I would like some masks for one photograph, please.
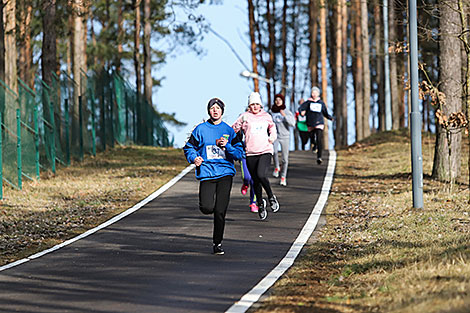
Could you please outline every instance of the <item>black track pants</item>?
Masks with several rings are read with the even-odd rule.
[[[224,176],[224,177],[217,179],[201,181],[199,188],[199,208],[203,214],[214,214],[213,243],[216,244],[222,243],[225,225],[225,216],[229,203],[233,177],[231,176]]]
[[[321,129],[315,128],[310,132],[311,136],[311,141],[312,143],[316,143],[317,149],[317,158],[321,158],[322,157],[323,145],[323,130]]]
[[[246,156],[246,161],[248,169],[253,179],[254,183],[254,188],[258,203],[262,202],[262,189],[263,187],[269,199],[273,196],[273,193],[267,175],[268,170],[271,162],[272,155],[268,153],[260,155],[252,156]]]
[[[299,135],[301,139],[301,150],[305,150],[305,146],[307,143],[310,137],[310,133],[307,131],[299,131]]]

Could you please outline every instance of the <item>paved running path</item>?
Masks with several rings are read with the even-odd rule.
[[[238,172],[235,178],[227,219],[224,244],[226,254],[222,256],[211,255],[212,217],[202,215],[197,208],[198,198],[198,184],[192,171],[172,187],[157,198],[136,212],[98,232],[52,253],[12,268],[0,272],[0,312],[166,312],[224,312],[254,286],[279,263],[295,240],[317,201],[328,161],[327,152],[321,166],[316,165],[314,157],[309,151],[291,152],[287,188],[279,187],[277,179],[272,178],[271,183],[281,205],[280,211],[275,214],[269,211],[267,221],[260,221],[257,215],[248,211],[249,197],[240,195],[241,179]]]

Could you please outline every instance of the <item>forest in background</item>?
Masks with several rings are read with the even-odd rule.
[[[323,101],[333,102],[334,121],[334,147],[346,147],[351,136],[356,143],[376,132],[409,127],[410,102],[409,21],[408,2],[400,0],[371,1],[349,0],[330,1],[326,0],[311,1],[301,0],[248,0],[249,28],[253,73],[280,83],[261,86],[255,78],[253,84],[255,90],[264,89],[269,103],[274,99],[274,95],[280,92],[290,97],[291,106],[296,107],[300,97],[295,92],[316,85],[321,88]],[[431,1],[417,2],[420,109],[422,118],[422,130],[436,134],[434,162],[432,176],[443,181],[454,181],[461,173],[461,152],[462,138],[468,138],[470,76],[468,70],[470,62],[468,39],[469,1]],[[350,133],[347,125],[354,122],[354,134]],[[329,141],[325,130],[325,142]],[[326,99],[331,94],[333,99]]]
[[[268,105],[272,102],[274,94],[281,92],[287,95],[293,109],[301,97],[294,91],[315,85],[321,86],[323,100],[333,102],[335,147],[348,146],[351,135],[357,142],[375,132],[408,127],[409,101],[408,2],[400,0],[381,1],[277,0],[247,0],[247,43],[251,50],[253,72],[279,83],[261,85],[255,78],[253,87],[265,93]],[[224,5],[222,0],[161,0],[116,0],[96,1],[74,0],[3,0],[1,8],[3,19],[0,30],[0,78],[15,92],[18,77],[32,87],[36,74],[48,85],[53,74],[64,70],[70,77],[79,77],[81,71],[117,71],[134,82],[136,90],[147,102],[156,106],[152,97],[153,88],[159,85],[158,68],[173,49],[183,46],[200,52],[199,40],[204,33],[209,31],[210,22],[193,12],[202,3]],[[460,149],[463,134],[468,134],[469,89],[468,3],[464,1],[419,1],[418,8],[421,112],[423,130],[436,133],[436,143],[433,176],[438,179],[451,181],[460,175]],[[178,21],[175,10],[180,10],[186,14],[185,21]],[[352,120],[354,124],[354,134],[348,133],[348,124]],[[168,114],[167,120],[180,123]],[[329,87],[333,99],[327,99]]]

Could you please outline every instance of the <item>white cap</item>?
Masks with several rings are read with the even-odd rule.
[[[312,86],[311,93],[317,92],[320,96],[320,94],[321,92],[319,88],[315,86],[313,88]]]
[[[249,96],[248,106],[254,103],[258,103],[258,104],[262,105],[261,97],[259,93],[257,92],[252,92]]]

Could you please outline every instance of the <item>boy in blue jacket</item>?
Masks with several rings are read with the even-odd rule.
[[[234,160],[240,160],[245,157],[244,149],[240,140],[236,135],[232,127],[222,121],[222,116],[224,112],[225,104],[219,98],[214,98],[209,101],[207,108],[210,118],[209,120],[198,125],[192,132],[189,139],[183,149],[188,162],[196,165],[196,178],[200,180],[199,195],[199,208],[203,214],[214,214],[213,243],[213,253],[220,255],[224,254],[222,243],[225,225],[225,217],[229,202],[233,178],[236,172],[234,165]]]

